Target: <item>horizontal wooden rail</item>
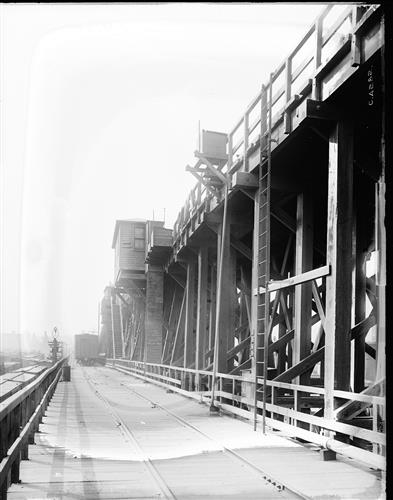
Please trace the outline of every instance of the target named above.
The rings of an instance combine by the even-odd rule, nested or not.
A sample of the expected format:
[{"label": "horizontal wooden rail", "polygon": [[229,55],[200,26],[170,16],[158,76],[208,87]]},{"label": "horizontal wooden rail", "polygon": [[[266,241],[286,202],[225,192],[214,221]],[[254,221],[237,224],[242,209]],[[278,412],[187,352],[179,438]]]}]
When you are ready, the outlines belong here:
[{"label": "horizontal wooden rail", "polygon": [[[290,434],[318,444],[323,443],[326,447],[328,442],[330,447],[339,453],[363,460],[380,468],[385,468],[385,458],[377,453],[369,452],[351,445],[344,445],[338,441],[320,435],[320,429],[330,432],[340,433],[350,437],[362,439],[377,446],[386,446],[386,437],[384,433],[374,430],[365,429],[351,424],[306,413],[288,407],[288,400],[280,404],[268,402],[266,409],[273,415],[280,415],[293,423],[289,424],[272,418],[267,419],[268,427],[284,429]],[[137,362],[126,360],[107,360],[111,367],[110,361],[114,362],[114,368],[142,379],[172,390],[188,397],[211,404],[211,394],[212,372],[208,371],[160,364]],[[243,387],[263,386],[263,378],[249,379],[242,376],[218,373],[216,381],[218,386],[215,392],[214,404],[233,414],[241,414],[249,419],[253,419],[253,410],[254,400],[243,393]],[[286,390],[293,393],[293,404],[301,394],[308,399],[311,395],[317,398],[325,395],[325,389],[321,387],[268,380],[267,385],[271,390],[278,389]],[[384,406],[385,402],[382,397],[335,390],[333,395],[338,398],[350,401],[357,401]],[[185,375],[194,378],[206,376],[208,381],[206,391],[187,390],[183,384]],[[298,420],[311,427],[309,431],[292,424]],[[257,407],[262,409],[262,403],[258,400]],[[123,368],[126,364],[130,368]]]},{"label": "horizontal wooden rail", "polygon": [[23,389],[0,404],[0,424],[1,428],[0,451],[0,493],[2,499],[6,499],[9,484],[19,482],[20,460],[28,458],[28,444],[33,442],[33,436],[37,429],[62,372],[62,368],[68,358],[63,358]]},{"label": "horizontal wooden rail", "polygon": [[[297,285],[320,278],[326,276],[330,274],[330,266],[326,265],[317,269],[312,270],[293,277],[288,278],[283,280],[275,281],[270,281],[268,284],[268,291],[271,292]],[[259,293],[264,293],[265,289],[262,287],[259,288]]]}]

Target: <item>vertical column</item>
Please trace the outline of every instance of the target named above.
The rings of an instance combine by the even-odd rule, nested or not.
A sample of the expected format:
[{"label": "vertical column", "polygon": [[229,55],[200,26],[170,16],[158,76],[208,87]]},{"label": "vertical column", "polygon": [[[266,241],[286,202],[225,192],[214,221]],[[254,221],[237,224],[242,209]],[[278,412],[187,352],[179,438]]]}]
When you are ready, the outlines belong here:
[{"label": "vertical column", "polygon": [[332,418],[334,409],[333,389],[349,390],[350,378],[350,347],[352,268],[352,210],[353,188],[353,128],[349,122],[340,121],[336,125],[329,138],[329,157],[327,231],[327,262],[331,267],[331,274],[326,279],[326,321],[325,350],[325,403],[324,414],[325,418]]},{"label": "vertical column", "polygon": [[[235,340],[236,320],[236,316],[238,313],[237,290],[236,271],[237,273],[237,252],[232,248],[230,248],[229,263],[227,270],[227,280],[225,285],[223,298],[227,307],[224,313],[228,319],[227,322],[227,352],[234,347]],[[231,371],[234,367],[234,360],[233,358],[227,362],[227,372]]]},{"label": "vertical column", "polygon": [[[112,343],[112,358],[115,359],[116,357],[115,338],[115,329],[114,310],[114,301],[113,292],[111,292],[110,300],[111,312],[111,323]],[[114,360],[113,363],[114,365]]]},{"label": "vertical column", "polygon": [[187,264],[187,279],[185,293],[186,293],[185,312],[185,324],[184,347],[184,362],[183,364],[185,368],[190,367],[195,358],[195,346],[194,323],[195,293],[195,262],[190,260]]},{"label": "vertical column", "polygon": [[[354,213],[353,222],[353,311],[353,326],[363,320],[366,314],[366,253],[362,251],[359,222],[361,224]],[[364,390],[365,374],[365,336],[363,335],[354,340],[353,353],[354,358],[353,369],[353,388],[355,392],[360,392]]]},{"label": "vertical column", "polygon": [[198,371],[204,369],[204,358],[206,351],[207,341],[206,337],[207,329],[207,296],[208,274],[208,247],[203,247],[199,249],[198,256],[198,281],[197,304],[196,338],[195,367]]},{"label": "vertical column", "polygon": [[[217,296],[221,293],[220,304],[220,311],[217,311],[219,328],[217,333],[219,336],[218,340],[217,367],[218,372],[227,373],[227,355],[230,335],[233,335],[234,327],[232,319],[233,310],[231,310],[231,296],[233,288],[230,242],[230,211],[228,210],[225,232],[225,238],[218,254],[223,251],[222,262],[221,290],[217,290]],[[218,233],[218,242],[222,241],[223,226],[221,223]]]},{"label": "vertical column", "polygon": [[121,340],[122,356],[124,359],[125,357],[125,336],[123,320],[123,312],[122,301],[120,300],[118,300],[119,313],[120,325],[120,330],[121,334],[120,336]]},{"label": "vertical column", "polygon": [[[285,345],[279,349],[277,355],[277,375],[283,373],[286,369],[287,353],[286,355],[287,345]],[[283,337],[287,333],[287,329],[286,324],[284,319],[282,319],[279,324],[279,338]],[[285,288],[282,292],[282,301],[287,303],[287,299],[288,293]],[[284,309],[282,304],[280,301],[279,307],[279,311],[280,315],[284,318]]]},{"label": "vertical column", "polygon": [[210,281],[209,300],[210,304],[209,315],[209,342],[208,349],[210,350],[214,349],[215,336],[215,332],[216,300],[217,276],[217,268],[215,264],[210,265]]},{"label": "vertical column", "polygon": [[146,307],[146,302],[140,297],[135,297],[134,302],[134,312],[133,335],[133,347],[131,359],[141,361],[144,359],[144,347],[145,329]]},{"label": "vertical column", "polygon": [[[295,287],[294,296],[295,305],[294,318],[294,328],[295,332],[293,346],[293,362],[295,365],[311,353],[311,325],[312,303],[312,283],[309,282]],[[295,274],[297,275],[311,270],[313,263],[313,210],[311,196],[307,193],[300,193],[297,198],[297,216],[296,239]],[[310,375],[307,373],[296,378],[295,383],[308,385],[310,381]],[[310,409],[301,409],[301,393],[298,392],[295,404],[295,410],[310,413]],[[309,425],[299,420],[297,426],[308,429]]]},{"label": "vertical column", "polygon": [[[300,193],[297,199],[297,217],[296,240],[295,273],[297,275],[312,270],[313,260],[313,213],[312,200],[310,195],[305,193]],[[295,287],[295,307],[294,330],[295,328],[293,359],[295,364],[299,363],[302,359],[309,355],[311,350],[311,325],[312,303],[312,284],[309,282]],[[309,382],[309,375],[301,375],[295,383],[306,384]]]},{"label": "vertical column", "polygon": [[159,266],[148,265],[146,277],[146,295],[145,318],[144,361],[152,363],[160,363],[162,354],[163,332],[163,269]]},{"label": "vertical column", "polygon": [[[376,377],[377,381],[381,380],[386,378],[386,269],[386,259],[387,255],[386,246],[386,222],[385,218],[386,214],[386,182],[385,178],[386,164],[385,141],[386,141],[385,118],[385,108],[382,104],[380,151],[381,172],[379,180],[376,186],[376,215],[375,228],[377,263],[376,276],[377,310],[377,328]],[[383,45],[380,56],[381,64],[382,99],[385,99],[386,95],[385,66],[385,49]],[[378,405],[378,420],[380,420],[379,430],[386,432],[386,407],[383,408]],[[382,37],[385,37],[385,16],[383,15],[381,19],[381,29]],[[380,397],[386,397],[385,387],[386,382],[380,386]],[[385,455],[387,450],[383,445],[380,451]]]},{"label": "vertical column", "polygon": [[[385,215],[385,191],[386,189],[384,175],[385,164],[383,159],[383,168],[381,177],[376,186],[376,249],[377,258],[376,281],[377,305],[377,335],[376,358],[376,381],[380,381],[385,380],[386,376],[386,238]],[[379,430],[386,432],[386,410],[378,406],[376,418],[379,423]],[[380,385],[379,397],[386,397],[385,389],[386,382]],[[381,449],[383,454],[387,453],[384,445]]]}]

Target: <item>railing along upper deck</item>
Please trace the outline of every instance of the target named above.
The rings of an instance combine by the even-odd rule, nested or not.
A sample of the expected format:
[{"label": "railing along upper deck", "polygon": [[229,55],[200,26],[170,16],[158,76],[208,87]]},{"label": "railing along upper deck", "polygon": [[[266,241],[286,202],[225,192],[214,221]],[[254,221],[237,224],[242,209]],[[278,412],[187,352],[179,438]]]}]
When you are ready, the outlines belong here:
[{"label": "railing along upper deck", "polygon": [[[272,95],[272,150],[273,150],[298,126],[303,114],[295,112],[307,98],[323,101],[328,98],[356,69],[359,65],[370,57],[378,47],[368,44],[363,44],[363,55],[360,48],[359,37],[362,31],[374,14],[380,9],[380,5],[343,5],[339,4],[327,6],[317,18],[306,34],[293,50],[271,75]],[[252,101],[242,116],[228,135],[228,161],[221,171],[231,178],[236,171],[251,172],[259,163],[259,146],[261,138],[261,130],[266,131],[269,118],[269,110],[262,114],[262,90]],[[202,211],[209,211],[209,200],[214,196],[199,182],[192,190],[180,212],[174,226],[174,242],[179,239],[184,229],[195,214]],[[347,71],[344,77],[330,78],[330,72],[343,71],[343,67]],[[265,85],[265,90],[269,90],[270,82]]]}]

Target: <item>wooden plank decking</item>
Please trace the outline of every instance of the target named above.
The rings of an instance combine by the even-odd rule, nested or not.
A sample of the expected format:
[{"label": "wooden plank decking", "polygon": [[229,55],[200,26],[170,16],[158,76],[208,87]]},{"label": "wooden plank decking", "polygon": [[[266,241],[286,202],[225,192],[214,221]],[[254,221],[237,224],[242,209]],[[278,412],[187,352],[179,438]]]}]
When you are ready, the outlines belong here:
[{"label": "wooden plank decking", "polygon": [[[331,498],[372,499],[384,498],[381,479],[375,471],[348,460],[339,459],[333,462],[323,462],[316,450],[302,446],[273,433],[264,436],[261,431],[254,432],[250,424],[228,416],[210,417],[207,406],[108,368],[72,368],[72,382],[60,382],[35,439],[36,445],[29,446],[29,460],[21,463],[21,483],[12,485],[7,495],[10,500],[50,498],[54,499],[171,498],[187,499],[224,498],[252,499],[299,498],[289,488],[281,491],[267,482],[260,473],[238,458],[241,457],[301,494],[300,498]],[[236,451],[237,457],[226,452],[224,448]]]}]

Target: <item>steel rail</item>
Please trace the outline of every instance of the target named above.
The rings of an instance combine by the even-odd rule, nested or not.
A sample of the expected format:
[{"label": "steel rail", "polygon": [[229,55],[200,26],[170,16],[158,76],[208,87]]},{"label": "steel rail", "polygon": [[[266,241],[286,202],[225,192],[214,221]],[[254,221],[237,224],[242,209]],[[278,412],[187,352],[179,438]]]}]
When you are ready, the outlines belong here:
[{"label": "steel rail", "polygon": [[311,500],[311,497],[304,494],[282,482],[274,478],[269,474],[230,448],[225,446],[217,440],[200,430],[200,429],[162,405],[141,394],[122,382],[121,385],[141,399],[146,401],[168,414],[186,427],[191,429],[221,447],[223,451],[233,458],[234,458],[251,468],[255,471],[262,475],[263,479],[280,491],[286,490],[294,495],[298,498],[305,500]]},{"label": "steel rail", "polygon": [[112,417],[117,427],[126,439],[126,442],[130,442],[133,444],[146,468],[155,481],[165,498],[169,500],[177,500],[177,498],[160,474],[154,465],[152,461],[143,451],[136,438],[125,422],[115,410],[108,400],[93,384],[90,377],[86,373],[85,369],[82,366],[82,372],[84,377],[97,397],[105,403],[109,413]]}]

